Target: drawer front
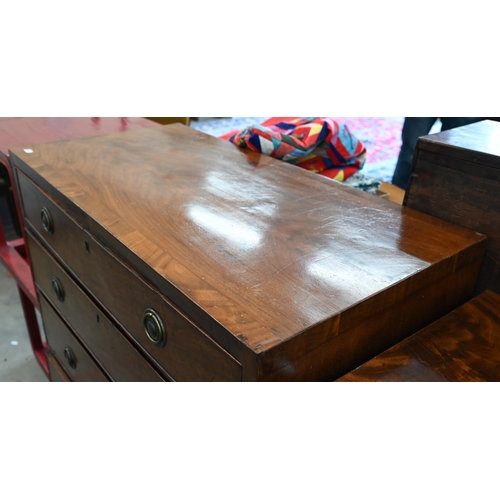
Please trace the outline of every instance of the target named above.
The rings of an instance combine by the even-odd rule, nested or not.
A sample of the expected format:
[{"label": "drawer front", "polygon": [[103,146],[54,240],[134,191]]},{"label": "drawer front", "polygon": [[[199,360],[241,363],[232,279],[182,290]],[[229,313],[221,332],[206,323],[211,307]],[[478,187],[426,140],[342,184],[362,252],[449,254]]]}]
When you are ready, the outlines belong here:
[{"label": "drawer front", "polygon": [[82,229],[69,218],[66,213],[30,180],[24,174],[17,170],[17,175],[24,213],[24,217],[48,245],[65,260],[69,257],[72,249],[68,242],[75,239],[84,244]]},{"label": "drawer front", "polygon": [[47,355],[47,359],[49,370],[50,380],[53,382],[71,382],[71,380],[65,372],[59,363],[55,358],[52,353],[48,352]]},{"label": "drawer front", "polygon": [[[78,278],[88,291],[110,314],[176,381],[240,381],[242,368],[238,362],[179,312],[163,296],[148,285],[134,272],[103,247],[86,231],[19,171],[19,179],[26,219],[46,243]],[[166,343],[160,346],[152,342],[146,333],[144,325],[146,312],[151,310],[157,313],[166,330]],[[51,216],[43,221],[41,214],[44,207]]]},{"label": "drawer front", "polygon": [[84,382],[104,382],[108,380],[104,374],[94,362],[89,355],[52,308],[41,293],[39,299],[44,328],[48,343],[52,352],[65,371],[73,381]]},{"label": "drawer front", "polygon": [[[33,265],[34,277],[37,285],[51,301],[52,305],[61,314],[83,342],[105,369],[112,380],[119,381],[140,382],[138,381],[157,382],[164,381],[154,369],[103,313],[32,236],[28,232],[27,237]],[[59,299],[57,293],[57,284],[54,289],[53,279],[58,281],[61,290]]]}]

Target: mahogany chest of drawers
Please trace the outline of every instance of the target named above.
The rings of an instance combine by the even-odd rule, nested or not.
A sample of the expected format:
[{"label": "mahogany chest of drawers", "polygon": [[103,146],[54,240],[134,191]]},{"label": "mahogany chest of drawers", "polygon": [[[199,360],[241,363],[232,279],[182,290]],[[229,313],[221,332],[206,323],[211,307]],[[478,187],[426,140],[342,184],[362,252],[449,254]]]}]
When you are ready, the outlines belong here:
[{"label": "mahogany chest of drawers", "polygon": [[482,235],[348,187],[299,168],[256,153],[245,153],[231,144],[178,124],[162,127],[14,149],[11,153],[24,215],[29,251],[51,357],[53,379],[131,381],[287,381],[334,380],[471,298],[486,242]]}]

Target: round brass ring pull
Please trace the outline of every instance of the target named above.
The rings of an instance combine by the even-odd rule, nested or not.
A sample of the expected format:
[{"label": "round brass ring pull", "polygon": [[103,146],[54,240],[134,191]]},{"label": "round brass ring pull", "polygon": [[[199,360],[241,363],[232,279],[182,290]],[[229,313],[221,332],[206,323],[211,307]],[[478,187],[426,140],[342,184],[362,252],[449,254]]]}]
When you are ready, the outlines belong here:
[{"label": "round brass ring pull", "polygon": [[148,309],[144,312],[143,319],[143,324],[145,332],[148,338],[157,346],[162,347],[165,345],[167,340],[165,328],[161,319],[157,313],[152,309]]},{"label": "round brass ring pull", "polygon": [[58,300],[62,302],[64,301],[65,295],[64,290],[58,278],[54,277],[53,276],[51,283],[52,288]]},{"label": "round brass ring pull", "polygon": [[74,369],[76,368],[76,359],[73,352],[70,347],[65,347],[64,352],[64,356],[66,359],[70,367]]},{"label": "round brass ring pull", "polygon": [[53,222],[52,217],[50,213],[46,207],[43,207],[41,211],[41,215],[42,225],[45,231],[50,234],[53,234],[54,230]]}]

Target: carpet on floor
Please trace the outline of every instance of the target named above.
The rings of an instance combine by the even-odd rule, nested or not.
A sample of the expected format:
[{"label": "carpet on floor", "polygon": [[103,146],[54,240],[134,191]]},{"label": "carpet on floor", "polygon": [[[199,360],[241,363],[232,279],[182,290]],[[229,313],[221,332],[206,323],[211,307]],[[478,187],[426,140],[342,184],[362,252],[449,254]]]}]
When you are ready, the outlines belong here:
[{"label": "carpet on floor", "polygon": [[[401,134],[404,118],[399,117],[389,118],[373,118],[369,117],[357,118],[333,117],[340,123],[344,123],[356,137],[363,142],[367,150],[367,160],[361,171],[356,176],[362,176],[364,183],[369,182],[369,178],[374,178],[380,181],[390,182],[395,168],[401,144]],[[192,120],[191,127],[211,135],[219,137],[254,124],[260,124],[269,117],[234,117],[232,118],[222,118],[210,120]]]}]

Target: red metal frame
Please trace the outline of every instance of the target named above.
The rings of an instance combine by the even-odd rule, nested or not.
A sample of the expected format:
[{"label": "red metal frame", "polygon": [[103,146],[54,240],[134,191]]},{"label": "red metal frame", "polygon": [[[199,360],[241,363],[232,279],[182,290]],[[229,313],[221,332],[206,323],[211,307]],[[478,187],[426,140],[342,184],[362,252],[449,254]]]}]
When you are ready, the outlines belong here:
[{"label": "red metal frame", "polygon": [[[7,241],[5,235],[1,221],[0,222],[0,263],[4,265],[16,282],[18,289],[32,348],[36,359],[49,379],[49,371],[47,357],[48,346],[42,339],[36,315],[36,309],[40,307],[33,279],[26,241],[24,227],[22,223],[20,224],[23,238]],[[0,152],[0,161],[5,167],[10,178],[11,186],[16,186],[11,165],[8,158],[4,153]],[[13,192],[18,214],[21,214],[20,204],[15,188]]]},{"label": "red metal frame", "polygon": [[49,378],[47,356],[48,346],[42,340],[36,314],[36,310],[39,306],[37,294],[33,279],[28,248],[26,244],[26,238],[21,209],[12,167],[8,157],[5,153],[11,148],[57,141],[114,133],[147,127],[161,127],[158,123],[142,118],[48,118],[37,117],[33,118],[0,118],[0,162],[6,167],[13,189],[13,193],[22,234],[22,238],[11,241],[6,240],[4,231],[0,220],[0,264],[4,265],[15,280],[17,284],[33,351],[40,365]]}]

